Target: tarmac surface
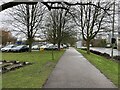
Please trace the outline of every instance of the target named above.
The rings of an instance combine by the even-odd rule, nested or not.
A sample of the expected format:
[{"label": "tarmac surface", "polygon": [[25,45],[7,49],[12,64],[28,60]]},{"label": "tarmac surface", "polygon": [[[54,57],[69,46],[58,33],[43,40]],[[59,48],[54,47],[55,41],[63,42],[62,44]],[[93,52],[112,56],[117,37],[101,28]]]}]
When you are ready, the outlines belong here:
[{"label": "tarmac surface", "polygon": [[78,51],[73,48],[69,47],[71,48],[67,49],[63,56],[61,57],[55,68],[51,74],[46,82],[46,83],[43,88],[116,88],[116,86],[108,79],[94,66],[85,59]]},{"label": "tarmac surface", "polygon": [[[94,47],[90,47],[91,50],[99,51],[100,52],[109,54],[111,57],[112,48],[104,48]],[[118,49],[113,49],[113,56],[120,56],[120,51],[116,50]]]}]

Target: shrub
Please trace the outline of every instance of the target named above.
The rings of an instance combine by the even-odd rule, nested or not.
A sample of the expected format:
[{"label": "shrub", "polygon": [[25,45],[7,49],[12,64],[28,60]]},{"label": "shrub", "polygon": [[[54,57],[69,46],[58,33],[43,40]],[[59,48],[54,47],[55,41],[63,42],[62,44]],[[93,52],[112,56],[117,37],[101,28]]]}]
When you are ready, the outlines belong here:
[{"label": "shrub", "polygon": [[120,56],[114,56],[113,58],[116,60],[120,61]]},{"label": "shrub", "polygon": [[[98,51],[90,50],[90,52],[98,55],[103,56],[109,59],[111,58],[109,54],[105,53],[102,53]],[[82,50],[88,50],[86,48],[82,48]]]}]

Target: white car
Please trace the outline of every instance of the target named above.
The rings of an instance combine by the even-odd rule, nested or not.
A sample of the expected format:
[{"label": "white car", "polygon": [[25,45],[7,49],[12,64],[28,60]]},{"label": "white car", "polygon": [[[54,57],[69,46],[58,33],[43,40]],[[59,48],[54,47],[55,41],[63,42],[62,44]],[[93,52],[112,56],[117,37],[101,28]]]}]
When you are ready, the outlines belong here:
[{"label": "white car", "polygon": [[6,46],[2,48],[1,49],[2,52],[7,52],[12,51],[10,50],[14,47],[16,47],[16,45],[9,45],[7,46]]},{"label": "white car", "polygon": [[[43,49],[48,50],[58,50],[58,45],[56,43],[55,45],[51,44],[47,44],[45,48]],[[64,49],[63,48],[60,44],[60,49]]]},{"label": "white car", "polygon": [[40,48],[44,49],[48,46],[46,45],[41,46]]},{"label": "white car", "polygon": [[38,50],[40,49],[39,45],[35,45],[31,47],[33,48],[31,49]]},{"label": "white car", "polygon": [[63,44],[63,48],[67,48],[67,45]]},{"label": "white car", "polygon": [[107,44],[106,47],[106,48],[110,48],[111,46],[111,44]]}]

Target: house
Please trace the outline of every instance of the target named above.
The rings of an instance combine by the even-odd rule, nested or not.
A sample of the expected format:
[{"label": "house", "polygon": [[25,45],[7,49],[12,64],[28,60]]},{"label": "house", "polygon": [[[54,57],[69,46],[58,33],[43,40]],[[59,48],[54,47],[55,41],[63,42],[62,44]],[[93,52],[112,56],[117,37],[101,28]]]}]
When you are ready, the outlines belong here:
[{"label": "house", "polygon": [[83,47],[82,46],[82,41],[77,41],[76,43],[76,47],[79,48]]}]

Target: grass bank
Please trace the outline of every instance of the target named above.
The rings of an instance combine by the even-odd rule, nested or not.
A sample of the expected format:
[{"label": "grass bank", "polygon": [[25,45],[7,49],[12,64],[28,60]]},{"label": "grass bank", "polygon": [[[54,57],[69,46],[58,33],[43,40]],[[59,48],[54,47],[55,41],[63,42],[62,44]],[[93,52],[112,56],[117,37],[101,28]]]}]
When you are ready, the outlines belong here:
[{"label": "grass bank", "polygon": [[56,59],[52,60],[51,51],[42,51],[44,52],[35,51],[33,52],[29,53],[26,52],[22,53],[3,53],[2,55],[2,59],[5,60],[12,60],[25,61],[33,63],[32,65],[29,65],[19,69],[14,70],[16,71],[11,71],[4,74],[3,73],[2,80],[2,84],[3,88],[41,88],[42,86],[45,82],[48,77],[58,61],[61,56],[63,55],[64,51],[54,51],[54,58]]},{"label": "grass bank", "polygon": [[91,53],[90,54],[89,56],[86,52],[86,51],[79,49],[77,50],[90,62],[97,68],[108,78],[117,86],[118,86],[118,62],[111,60],[107,59],[104,57]]}]

